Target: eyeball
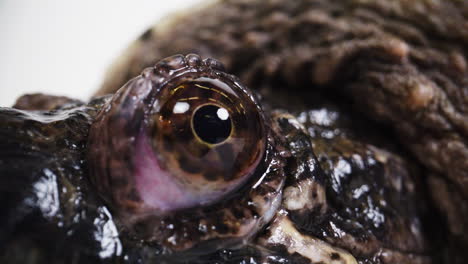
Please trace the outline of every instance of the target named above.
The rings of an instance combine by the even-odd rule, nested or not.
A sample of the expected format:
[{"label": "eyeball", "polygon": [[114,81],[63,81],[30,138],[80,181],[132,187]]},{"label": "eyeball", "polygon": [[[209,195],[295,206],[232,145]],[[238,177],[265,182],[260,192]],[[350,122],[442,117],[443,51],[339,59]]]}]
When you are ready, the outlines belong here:
[{"label": "eyeball", "polygon": [[247,181],[256,169],[266,150],[266,135],[262,111],[252,94],[240,84],[236,78],[223,72],[219,63],[213,60],[201,61],[196,55],[185,57],[181,56],[161,61],[156,67],[145,70],[142,75],[130,81],[116,93],[106,107],[101,111],[91,129],[89,144],[90,152],[88,156],[91,178],[105,198],[122,210],[163,215],[178,210],[212,204],[234,191]]},{"label": "eyeball", "polygon": [[164,86],[158,94],[149,117],[150,122],[147,129],[157,161],[159,174],[172,179],[164,185],[158,184],[160,180],[152,173],[141,173],[137,175],[137,187],[141,196],[149,206],[165,211],[208,204],[216,201],[221,197],[236,189],[252,175],[265,151],[265,133],[260,110],[250,96],[237,84],[221,75],[203,76],[196,74],[185,74]]},{"label": "eyeball", "polygon": [[279,132],[266,124],[266,118],[253,94],[239,82],[237,78],[224,72],[221,63],[211,59],[202,60],[196,55],[177,55],[160,61],[153,67],[145,69],[141,75],[131,80],[114,94],[99,112],[90,129],[86,156],[90,180],[100,196],[104,199],[120,228],[137,242],[161,248],[166,255],[181,251],[186,256],[210,252],[247,240],[264,227],[271,219],[281,203],[282,187],[286,178],[283,167],[286,162],[280,153]]}]

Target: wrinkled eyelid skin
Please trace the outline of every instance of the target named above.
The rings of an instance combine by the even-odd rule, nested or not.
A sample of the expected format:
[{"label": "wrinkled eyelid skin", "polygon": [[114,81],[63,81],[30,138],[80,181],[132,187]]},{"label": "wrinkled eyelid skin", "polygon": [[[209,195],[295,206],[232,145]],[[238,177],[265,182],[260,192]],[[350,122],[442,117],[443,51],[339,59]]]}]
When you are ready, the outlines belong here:
[{"label": "wrinkled eyelid skin", "polygon": [[[154,67],[145,69],[141,75],[131,80],[115,93],[111,101],[102,108],[91,128],[88,140],[88,150],[87,157],[91,181],[101,196],[109,204],[117,218],[136,238],[165,247],[171,252],[178,252],[203,247],[207,250],[212,251],[237,241],[246,239],[256,233],[266,223],[270,221],[279,206],[284,183],[283,158],[277,153],[274,131],[266,126],[265,117],[254,95],[240,84],[237,78],[223,72],[222,64],[212,59],[203,60],[197,55],[190,54],[186,56],[178,55],[161,60]],[[171,205],[157,200],[166,196],[171,200],[183,199],[176,207],[193,198],[182,189],[174,187],[171,164],[163,162],[150,141],[154,139],[149,128],[155,124],[150,118],[157,116],[156,102],[165,88],[174,86],[174,82],[182,83],[201,78],[208,78],[221,81],[241,93],[244,100],[249,101],[258,116],[254,127],[261,132],[256,144],[247,144],[256,146],[255,158],[249,159],[248,178],[234,182],[242,191],[225,198],[221,196],[222,191],[213,194],[209,203],[189,204],[188,208],[181,207],[170,212]],[[144,184],[153,181],[145,179],[142,184],[136,174],[150,175],[159,172],[159,183],[168,186],[166,192],[153,199],[147,195],[152,189]],[[199,225],[211,227],[203,231],[198,230]],[[171,223],[171,230],[161,223]],[[231,183],[221,178],[220,182]],[[176,235],[180,230],[185,235]],[[220,217],[226,221],[219,222]],[[230,187],[226,192],[234,190]],[[248,154],[242,152],[239,156]]]}]

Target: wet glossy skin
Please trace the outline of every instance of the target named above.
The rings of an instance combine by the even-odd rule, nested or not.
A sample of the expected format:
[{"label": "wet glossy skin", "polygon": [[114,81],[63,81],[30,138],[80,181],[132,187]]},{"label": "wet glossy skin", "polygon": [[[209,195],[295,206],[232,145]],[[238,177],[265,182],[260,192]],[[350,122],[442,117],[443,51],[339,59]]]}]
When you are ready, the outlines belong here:
[{"label": "wet glossy skin", "polygon": [[[180,87],[172,78],[185,71],[190,74],[177,77],[180,83],[190,83],[191,78],[200,79],[199,74],[208,77],[211,71],[222,71],[219,67],[192,55],[185,57],[179,55],[164,60],[127,84],[116,95],[99,98],[87,104],[73,102],[48,112],[26,112],[7,108],[1,112],[4,134],[10,135],[2,147],[14,151],[4,161],[4,175],[13,175],[21,192],[4,192],[7,200],[16,202],[8,207],[7,219],[11,221],[7,234],[6,259],[21,262],[25,260],[9,254],[19,251],[37,251],[37,254],[23,256],[39,263],[47,260],[88,262],[122,260],[132,263],[137,260],[148,261],[203,263],[208,258],[222,263],[299,261],[309,263],[321,261],[325,263],[355,263],[365,261],[430,263],[430,247],[421,220],[425,209],[415,184],[418,175],[410,173],[409,166],[398,156],[380,148],[379,139],[364,139],[355,135],[363,125],[352,121],[333,107],[316,105],[294,116],[286,112],[271,109],[272,105],[264,103],[265,117],[260,120],[266,128],[267,147],[249,179],[233,194],[228,190],[213,202],[165,211],[144,199],[146,193],[138,186],[139,169],[151,165],[153,161],[144,158],[151,154],[141,150],[141,131],[147,131],[146,125],[140,128],[135,122],[153,126],[151,114],[138,114],[144,105],[154,105],[145,96],[158,95],[159,83],[173,87]],[[62,242],[67,248],[60,247],[61,255],[40,242],[51,237]],[[189,60],[195,60],[198,73],[193,76]],[[151,177],[158,177],[158,171],[151,168]],[[168,173],[176,173],[172,167],[168,167]],[[157,196],[164,203],[165,196]],[[16,150],[16,144],[25,148]],[[150,137],[152,132],[142,132]],[[162,190],[154,189],[155,195]],[[46,230],[47,235],[37,230]]]},{"label": "wet glossy skin", "polygon": [[[447,185],[463,191],[463,160],[452,159],[453,167],[440,169],[444,157],[463,156],[463,99],[453,100],[454,91],[466,89],[466,62],[463,48],[449,39],[454,37],[466,42],[464,29],[455,28],[445,40],[443,30],[436,41],[425,37],[425,28],[446,23],[436,20],[421,27],[411,17],[438,3],[426,3],[419,9],[408,6],[409,13],[395,11],[389,4],[377,2],[373,4],[348,1],[346,5],[329,1],[312,4],[302,0],[294,4],[227,2],[210,8],[209,14],[185,16],[162,33],[150,30],[137,41],[104,86],[103,91],[112,92],[134,76],[116,95],[97,98],[87,103],[56,97],[35,95],[20,98],[14,108],[0,109],[0,195],[6,203],[0,231],[1,260],[11,263],[359,263],[463,263],[463,217],[464,191],[447,194]],[[262,110],[262,120],[267,136],[264,157],[255,167],[255,172],[233,192],[217,197],[206,204],[197,204],[171,211],[147,210],[131,191],[122,197],[133,185],[131,176],[144,158],[134,159],[141,151],[131,138],[140,136],[139,124],[153,124],[151,115],[139,113],[150,102],[145,92],[159,89],[158,81],[171,80],[171,74],[196,63],[206,65],[200,72],[225,71],[215,60],[201,62],[194,55],[171,57],[140,73],[143,67],[152,65],[164,56],[195,51],[224,60],[229,73],[235,72],[254,94],[249,101]],[[107,186],[99,178],[118,173],[127,180]],[[459,8],[444,7],[454,20],[464,21],[455,10],[466,10],[462,3],[452,2]],[[441,93],[450,98],[444,106],[455,104],[455,111],[441,113],[435,102],[446,100]],[[440,156],[429,147],[444,141],[451,142]],[[398,19],[405,21],[396,35],[387,36]],[[364,20],[385,22],[372,29],[360,24]],[[449,124],[444,133],[440,133],[441,124]],[[386,12],[393,12],[393,19],[386,20]],[[450,47],[451,55],[445,56],[445,47]],[[348,7],[352,11],[349,16],[342,14]],[[237,23],[238,33],[230,30]],[[103,156],[108,164],[100,165]],[[435,206],[444,208],[441,215]],[[453,210],[454,201],[461,205]],[[98,145],[108,140],[113,144]]]}]

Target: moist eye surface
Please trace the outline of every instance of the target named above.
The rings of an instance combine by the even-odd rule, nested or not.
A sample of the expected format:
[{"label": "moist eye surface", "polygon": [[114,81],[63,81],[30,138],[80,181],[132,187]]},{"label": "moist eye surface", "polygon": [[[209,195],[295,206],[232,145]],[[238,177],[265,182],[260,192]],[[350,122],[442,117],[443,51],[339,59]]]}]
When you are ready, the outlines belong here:
[{"label": "moist eye surface", "polygon": [[[167,172],[176,187],[184,198],[180,200],[180,205],[176,208],[184,208],[208,204],[218,201],[221,197],[238,188],[252,175],[265,150],[265,137],[262,118],[256,104],[236,83],[215,77],[201,76],[194,76],[189,75],[174,79],[160,90],[149,117],[150,121],[147,129],[157,161],[162,170]],[[149,183],[145,180],[144,187]]]},{"label": "moist eye surface", "polygon": [[[181,56],[177,55],[161,61],[130,81],[116,93],[99,114],[90,131],[88,157],[91,177],[95,186],[117,216],[123,227],[136,238],[163,246],[171,252],[188,250],[216,242],[219,247],[247,238],[260,230],[273,216],[279,205],[284,178],[282,167],[284,163],[273,143],[276,137],[270,127],[266,126],[263,112],[251,91],[244,87],[237,78],[224,72],[219,62],[209,59],[203,61],[196,55]],[[210,250],[218,248],[209,246]],[[200,230],[200,226],[208,227]]]},{"label": "moist eye surface", "polygon": [[[109,190],[101,193],[105,197],[111,196],[114,204],[123,209],[134,211],[135,207],[148,213],[161,215],[198,206],[205,206],[221,201],[230,193],[239,188],[251,178],[266,151],[266,133],[261,109],[250,92],[231,76],[217,69],[212,60],[196,65],[181,64],[179,69],[168,71],[168,64],[163,60],[155,68],[132,80],[113,97],[107,112],[103,111],[92,132],[90,145],[95,149],[90,154],[100,156],[93,159],[102,161],[108,164],[92,164],[92,169],[103,167],[102,171],[93,173],[95,180],[104,184],[109,184]],[[160,85],[154,82],[155,74],[169,74],[163,78],[158,78]],[[177,56],[167,59],[176,65],[181,62]],[[112,151],[117,146],[122,147],[117,151]]]}]

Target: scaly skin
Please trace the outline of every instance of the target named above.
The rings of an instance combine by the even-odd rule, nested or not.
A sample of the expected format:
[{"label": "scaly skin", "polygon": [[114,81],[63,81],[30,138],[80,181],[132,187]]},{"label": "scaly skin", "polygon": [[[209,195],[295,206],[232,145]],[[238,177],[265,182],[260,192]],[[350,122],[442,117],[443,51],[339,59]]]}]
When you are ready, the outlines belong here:
[{"label": "scaly skin", "polygon": [[[258,93],[271,135],[269,139],[269,158],[260,163],[259,172],[268,171],[267,181],[285,181],[279,191],[252,187],[254,179],[263,177],[260,172],[239,191],[238,196],[228,196],[216,204],[179,213],[165,230],[159,222],[146,222],[134,229],[126,224],[127,218],[119,213],[119,205],[104,199],[110,193],[90,181],[89,170],[93,165],[88,135],[99,115],[106,115],[109,104],[135,115],[132,100],[120,105],[119,95],[97,98],[87,103],[66,98],[43,95],[32,95],[21,97],[13,108],[0,108],[0,194],[6,207],[0,231],[0,260],[7,263],[368,263],[464,263],[466,246],[468,170],[467,81],[468,5],[463,1],[267,1],[223,1],[183,15],[147,31],[129,49],[110,72],[98,94],[112,93],[134,77],[120,92],[137,91],[140,79],[162,67],[180,65],[183,57],[171,57],[151,68],[159,59],[177,53],[197,52],[203,56],[220,59],[226,66],[226,72],[236,74],[244,84]],[[210,238],[225,239],[218,234],[235,234],[234,224],[240,204],[236,199],[251,192],[259,199],[267,194],[282,198],[270,219],[258,226],[244,239],[218,244],[204,243]],[[155,224],[164,235],[183,231],[168,228],[172,222],[183,222],[185,230],[197,230],[190,212],[196,212],[196,219],[225,230],[204,232],[209,235],[171,245],[172,240],[162,241],[149,237]],[[196,246],[190,251],[177,251],[178,245]],[[123,162],[130,173],[135,164]],[[125,118],[120,121],[130,125],[133,121]],[[227,224],[217,220],[222,214]],[[108,156],[124,154],[115,152]]]},{"label": "scaly skin", "polygon": [[[30,95],[19,99],[16,108],[4,108],[0,111],[2,154],[2,194],[8,202],[2,232],[2,260],[12,263],[61,263],[65,262],[88,263],[112,263],[141,261],[145,263],[259,263],[432,263],[443,256],[432,239],[441,237],[426,232],[433,222],[423,219],[428,212],[420,183],[418,169],[408,163],[398,147],[392,147],[371,122],[355,120],[343,109],[323,104],[324,100],[291,107],[289,113],[279,109],[288,105],[286,101],[275,102],[266,94],[261,101],[268,141],[265,157],[242,188],[212,204],[177,211],[167,215],[150,215],[133,186],[136,169],[150,165],[134,158],[139,154],[138,143],[152,115],[150,110],[162,84],[169,82],[181,72],[195,72],[187,64],[194,56],[185,57],[178,55],[161,61],[128,83],[115,95],[95,99],[87,104],[64,98],[40,95]],[[213,66],[201,66],[199,70],[202,75],[211,74]],[[44,239],[62,242],[57,244],[44,243]],[[58,102],[65,102],[60,106],[54,106]]]},{"label": "scaly skin", "polygon": [[383,0],[372,1],[348,0],[273,1],[220,1],[195,11],[188,11],[158,24],[148,30],[128,48],[111,69],[98,94],[112,92],[154,60],[171,54],[193,52],[217,58],[224,63],[228,71],[238,75],[251,89],[259,89],[265,94],[273,94],[286,89],[302,95],[305,91],[314,94],[323,94],[351,105],[351,109],[391,130],[393,140],[398,142],[426,169],[425,178],[432,200],[444,217],[455,242],[468,245],[468,109],[468,1],[444,0],[427,1]]}]

